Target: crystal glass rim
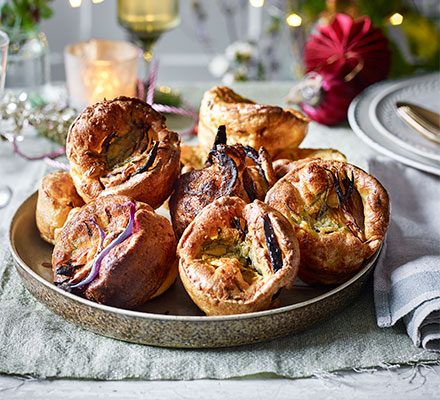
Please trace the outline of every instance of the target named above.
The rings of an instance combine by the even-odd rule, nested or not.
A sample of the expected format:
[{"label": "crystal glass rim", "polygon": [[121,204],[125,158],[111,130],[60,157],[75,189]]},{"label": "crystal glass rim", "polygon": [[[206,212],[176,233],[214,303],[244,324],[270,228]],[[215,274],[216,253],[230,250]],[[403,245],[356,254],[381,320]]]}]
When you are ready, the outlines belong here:
[{"label": "crystal glass rim", "polygon": [[[122,40],[94,39],[89,39],[91,40],[82,41],[70,44],[65,47],[64,52],[65,57],[70,57],[73,59],[81,60],[82,63],[87,64],[93,64],[110,65],[116,63],[128,63],[133,61],[139,58],[140,54],[139,48],[132,43]],[[121,58],[108,59],[94,58],[90,58],[82,54],[76,54],[75,51],[77,49],[89,45],[93,42],[118,45],[128,48],[133,51],[131,55]]]}]

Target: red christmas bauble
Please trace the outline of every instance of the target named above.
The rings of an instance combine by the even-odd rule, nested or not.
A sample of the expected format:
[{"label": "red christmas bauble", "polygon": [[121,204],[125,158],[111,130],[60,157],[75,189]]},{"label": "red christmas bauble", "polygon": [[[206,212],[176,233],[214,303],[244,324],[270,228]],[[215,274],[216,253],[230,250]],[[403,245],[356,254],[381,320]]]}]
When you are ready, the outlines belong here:
[{"label": "red christmas bauble", "polygon": [[390,69],[391,57],[388,41],[380,29],[373,27],[369,17],[362,17],[356,20],[345,14],[337,14],[331,24],[320,27],[317,33],[310,36],[305,46],[304,53],[304,61],[307,73],[314,72],[322,76],[321,101],[316,105],[311,105],[304,102],[301,104],[304,111],[310,118],[318,122],[329,125],[334,125],[345,120],[349,105],[353,98],[368,86],[387,77]]}]

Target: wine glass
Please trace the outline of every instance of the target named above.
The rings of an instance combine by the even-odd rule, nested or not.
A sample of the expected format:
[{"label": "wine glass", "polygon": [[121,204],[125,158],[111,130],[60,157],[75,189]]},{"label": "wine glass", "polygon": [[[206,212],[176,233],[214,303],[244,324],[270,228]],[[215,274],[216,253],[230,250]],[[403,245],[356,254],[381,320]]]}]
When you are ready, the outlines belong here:
[{"label": "wine glass", "polygon": [[174,28],[180,23],[179,10],[179,4],[178,0],[118,0],[118,21],[120,25],[130,32],[133,40],[143,51],[143,57],[147,66],[147,77],[149,70],[150,64],[153,58],[152,53],[154,45],[163,33]]},{"label": "wine glass", "polygon": [[0,95],[3,91],[5,83],[6,71],[7,59],[9,43],[9,39],[8,35],[4,32],[0,30]]},{"label": "wine glass", "polygon": [[[0,95],[2,95],[4,87],[6,73],[7,59],[9,40],[7,34],[0,30]],[[7,185],[0,183],[0,208],[6,207],[8,204],[12,196],[12,192],[11,188]],[[8,138],[2,134],[1,138]]]}]

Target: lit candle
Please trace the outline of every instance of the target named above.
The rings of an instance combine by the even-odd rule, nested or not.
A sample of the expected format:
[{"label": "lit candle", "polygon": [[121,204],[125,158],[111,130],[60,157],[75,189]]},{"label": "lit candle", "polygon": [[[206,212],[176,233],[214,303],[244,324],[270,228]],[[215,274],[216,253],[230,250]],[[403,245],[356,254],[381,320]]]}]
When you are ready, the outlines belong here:
[{"label": "lit candle", "polygon": [[91,40],[70,45],[65,50],[65,62],[67,83],[70,105],[76,108],[81,109],[104,99],[112,99],[120,95],[135,96],[136,90],[137,69],[139,49],[130,43],[122,41],[98,40]]},{"label": "lit candle", "polygon": [[253,42],[257,42],[260,38],[261,32],[262,31],[263,13],[264,0],[249,0],[248,11],[248,40]]}]

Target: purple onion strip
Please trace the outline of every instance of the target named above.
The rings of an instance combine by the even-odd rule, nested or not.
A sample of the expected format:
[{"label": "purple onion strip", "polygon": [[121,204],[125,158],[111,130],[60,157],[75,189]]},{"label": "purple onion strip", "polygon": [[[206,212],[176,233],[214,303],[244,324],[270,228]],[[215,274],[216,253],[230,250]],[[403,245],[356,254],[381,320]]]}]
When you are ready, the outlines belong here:
[{"label": "purple onion strip", "polygon": [[135,204],[132,202],[127,202],[122,205],[129,205],[130,209],[130,215],[129,220],[126,227],[122,233],[103,249],[101,250],[103,242],[105,237],[105,233],[99,225],[95,223],[99,231],[100,235],[100,242],[97,253],[95,255],[91,269],[87,276],[81,281],[73,285],[70,285],[70,288],[76,288],[81,287],[90,283],[97,277],[101,263],[104,257],[116,246],[124,242],[127,238],[131,236],[133,232],[134,223],[134,219],[136,208]]}]

